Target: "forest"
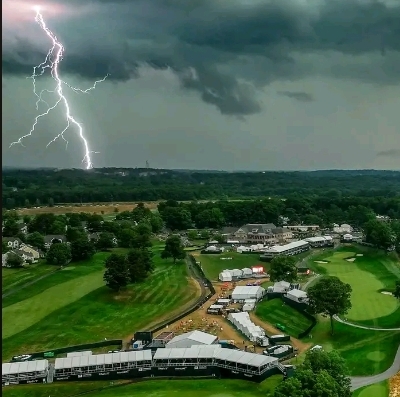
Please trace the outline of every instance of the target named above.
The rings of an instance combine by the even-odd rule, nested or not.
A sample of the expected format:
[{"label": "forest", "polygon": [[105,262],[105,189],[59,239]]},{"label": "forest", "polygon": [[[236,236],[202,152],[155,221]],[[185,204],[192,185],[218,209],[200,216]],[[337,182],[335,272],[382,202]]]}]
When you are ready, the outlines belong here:
[{"label": "forest", "polygon": [[295,193],[302,196],[314,196],[339,199],[347,196],[396,198],[400,193],[400,171],[376,171],[372,170],[350,171],[333,170],[329,171],[295,172],[250,172],[188,171],[152,169],[131,169],[104,168],[91,170],[69,169],[38,169],[30,170],[2,169],[2,198],[3,208],[10,208],[73,203],[116,202],[169,200],[193,201],[198,200],[245,199],[264,197],[286,197]]}]

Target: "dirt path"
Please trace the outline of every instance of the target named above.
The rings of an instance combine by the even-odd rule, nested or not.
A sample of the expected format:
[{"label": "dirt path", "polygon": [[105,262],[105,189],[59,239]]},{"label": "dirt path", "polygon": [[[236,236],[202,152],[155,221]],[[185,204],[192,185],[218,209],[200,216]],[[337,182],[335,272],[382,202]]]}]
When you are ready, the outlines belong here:
[{"label": "dirt path", "polygon": [[391,378],[389,384],[390,388],[390,392],[389,397],[400,397],[400,372],[395,375],[395,376]]}]

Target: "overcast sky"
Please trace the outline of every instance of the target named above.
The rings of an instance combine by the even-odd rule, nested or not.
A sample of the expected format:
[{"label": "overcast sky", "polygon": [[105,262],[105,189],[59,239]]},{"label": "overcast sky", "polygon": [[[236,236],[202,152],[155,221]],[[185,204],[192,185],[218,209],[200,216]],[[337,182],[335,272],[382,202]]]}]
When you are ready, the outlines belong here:
[{"label": "overcast sky", "polygon": [[[153,168],[176,168],[242,170],[272,170],[350,168],[400,169],[400,0],[53,0],[42,0],[41,13],[48,26],[64,45],[65,51],[59,68],[61,77],[69,85],[85,89],[108,74],[108,78],[87,94],[77,93],[63,86],[73,116],[82,124],[91,149],[94,166],[143,167],[147,159]],[[36,115],[48,109],[43,102],[36,111],[31,76],[33,67],[43,61],[52,43],[35,21],[34,0],[3,0],[3,58],[2,62],[3,110],[3,165],[28,166],[83,167],[84,149],[76,128],[72,126],[63,134],[69,143],[59,139],[46,149],[47,143],[65,128],[65,108],[61,104],[37,124],[35,132],[20,145],[8,146],[20,136],[28,133]],[[44,75],[37,79],[37,90],[54,90],[55,82],[46,68]],[[51,107],[58,99],[54,93],[44,92],[43,98]]]}]

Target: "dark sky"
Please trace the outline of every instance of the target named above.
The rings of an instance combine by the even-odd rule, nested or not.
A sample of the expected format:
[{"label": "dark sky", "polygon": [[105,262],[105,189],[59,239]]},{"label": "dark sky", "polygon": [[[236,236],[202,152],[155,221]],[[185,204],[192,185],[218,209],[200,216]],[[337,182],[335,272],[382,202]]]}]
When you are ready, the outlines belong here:
[{"label": "dark sky", "polygon": [[[85,89],[109,73],[108,79],[86,94],[78,93],[62,85],[73,115],[82,125],[91,149],[94,166],[144,166],[147,159],[152,167],[218,169],[294,169],[361,168],[400,169],[400,0],[50,0],[41,2],[42,17],[65,47],[59,75],[69,85]],[[37,114],[30,76],[34,66],[43,62],[52,43],[35,21],[35,0],[3,0],[3,75],[3,165],[75,167],[83,166],[84,149],[76,128],[72,125],[65,133],[68,145],[61,138],[47,148],[46,144],[66,127],[65,109],[61,104],[37,124],[35,132],[20,145],[8,146],[15,140],[28,133]],[[37,81],[37,90],[56,88],[48,69]],[[54,93],[44,92],[43,97],[52,107],[58,99]],[[40,103],[39,112],[47,111],[46,104]]]}]

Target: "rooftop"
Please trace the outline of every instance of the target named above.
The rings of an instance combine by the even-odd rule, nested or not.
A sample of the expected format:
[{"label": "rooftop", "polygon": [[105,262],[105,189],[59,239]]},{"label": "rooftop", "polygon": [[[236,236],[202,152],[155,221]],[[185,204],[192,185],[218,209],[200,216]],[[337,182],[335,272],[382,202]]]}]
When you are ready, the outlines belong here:
[{"label": "rooftop", "polygon": [[168,342],[167,346],[183,340],[187,340],[187,339],[202,343],[203,344],[210,345],[214,343],[217,338],[216,336],[201,331],[195,330],[190,332],[184,333],[173,338]]},{"label": "rooftop", "polygon": [[26,373],[31,372],[40,372],[45,371],[48,367],[48,360],[38,360],[34,361],[29,361],[9,363],[2,363],[2,375],[9,375]]}]

